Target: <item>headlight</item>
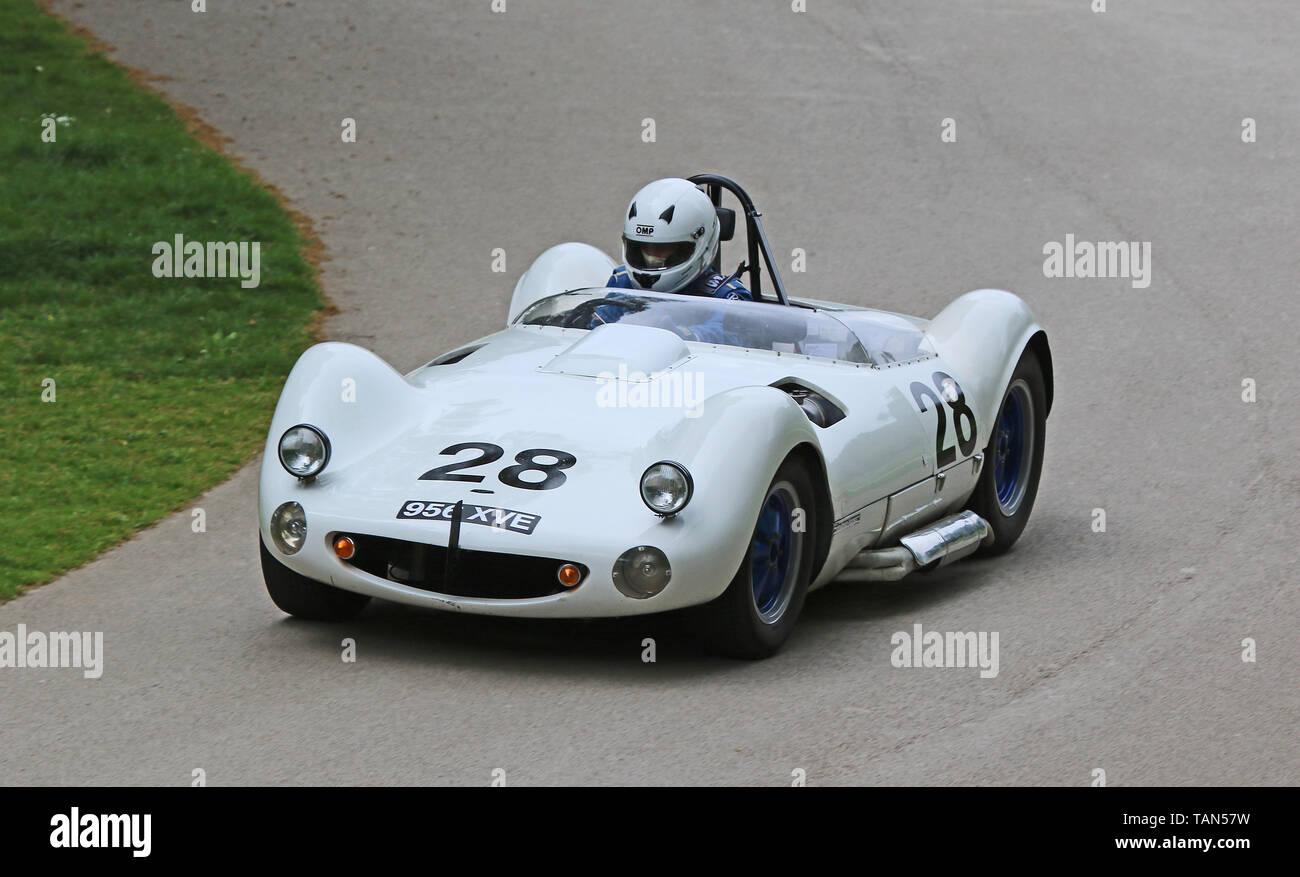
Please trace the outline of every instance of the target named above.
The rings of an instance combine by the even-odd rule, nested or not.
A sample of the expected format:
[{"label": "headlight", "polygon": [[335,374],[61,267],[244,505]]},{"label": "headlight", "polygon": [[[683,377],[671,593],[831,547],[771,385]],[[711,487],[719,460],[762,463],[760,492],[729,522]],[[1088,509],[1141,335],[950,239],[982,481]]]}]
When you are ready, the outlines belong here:
[{"label": "headlight", "polygon": [[643,501],[652,512],[662,516],[669,516],[679,513],[688,503],[693,493],[693,481],[688,471],[681,465],[671,461],[660,461],[647,468],[640,479],[640,494]]},{"label": "headlight", "polygon": [[307,529],[304,510],[299,503],[290,501],[282,504],[273,512],[270,522],[270,531],[273,541],[282,553],[291,555],[300,550],[305,540]]},{"label": "headlight", "polygon": [[330,455],[330,445],[324,434],[317,428],[307,424],[299,424],[288,429],[281,437],[278,448],[279,458],[286,471],[298,478],[311,478],[318,474],[327,465]]},{"label": "headlight", "polygon": [[614,564],[612,571],[612,580],[619,591],[625,595],[637,599],[645,599],[660,593],[667,585],[671,576],[671,570],[666,556],[659,549],[648,546],[639,546],[623,553]]}]

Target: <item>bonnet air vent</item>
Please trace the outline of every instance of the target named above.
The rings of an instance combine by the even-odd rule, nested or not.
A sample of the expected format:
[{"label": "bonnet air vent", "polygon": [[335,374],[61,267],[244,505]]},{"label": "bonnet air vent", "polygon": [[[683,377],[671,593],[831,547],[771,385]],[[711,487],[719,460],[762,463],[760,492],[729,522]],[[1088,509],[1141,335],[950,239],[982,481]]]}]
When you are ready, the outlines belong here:
[{"label": "bonnet air vent", "polygon": [[459,362],[485,346],[484,344],[478,344],[457,349],[440,356],[428,363],[426,367],[453,364]]}]

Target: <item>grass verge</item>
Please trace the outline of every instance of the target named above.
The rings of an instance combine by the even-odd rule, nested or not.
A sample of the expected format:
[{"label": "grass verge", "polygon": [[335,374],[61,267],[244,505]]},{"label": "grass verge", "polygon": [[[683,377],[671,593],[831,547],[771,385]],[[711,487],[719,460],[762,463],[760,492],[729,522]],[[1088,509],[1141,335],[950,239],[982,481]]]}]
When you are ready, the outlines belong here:
[{"label": "grass verge", "polygon": [[[6,390],[0,411],[0,602],[73,568],[175,510],[231,474],[260,448],[281,383],[299,353],[313,341],[313,318],[324,303],[313,268],[303,256],[310,242],[272,191],[194,137],[170,106],[29,0],[0,0],[0,385]],[[181,234],[186,241],[259,241],[261,253],[260,286],[245,289],[238,278],[155,278],[153,244]],[[55,142],[43,141],[47,118],[54,118]]]}]

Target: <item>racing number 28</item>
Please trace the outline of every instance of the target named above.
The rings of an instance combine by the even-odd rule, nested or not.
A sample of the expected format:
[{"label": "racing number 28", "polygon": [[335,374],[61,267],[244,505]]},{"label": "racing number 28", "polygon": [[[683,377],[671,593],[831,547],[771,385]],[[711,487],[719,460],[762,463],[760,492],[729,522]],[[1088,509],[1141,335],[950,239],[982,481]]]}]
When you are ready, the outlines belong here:
[{"label": "racing number 28", "polygon": [[[566,476],[562,470],[572,467],[576,462],[574,455],[558,450],[539,448],[520,451],[514,458],[517,465],[505,467],[498,475],[499,480],[506,485],[531,490],[545,490],[559,487],[565,482]],[[468,450],[478,450],[480,455],[470,459],[434,468],[421,475],[418,480],[437,480],[481,483],[485,476],[473,474],[462,474],[458,471],[494,463],[504,455],[504,451],[499,445],[483,442],[464,442],[442,449],[440,455],[455,455]],[[525,480],[520,476],[529,471],[541,472],[545,477],[541,480]],[[555,462],[547,463],[538,462],[538,458],[552,458]]]},{"label": "racing number 28", "polygon": [[937,417],[936,444],[937,465],[943,468],[956,460],[956,449],[952,445],[944,446],[946,436],[947,420],[944,408],[944,401],[952,409],[957,442],[963,457],[969,457],[975,449],[977,428],[974,413],[966,402],[964,393],[954,378],[943,372],[935,371],[932,376],[934,387],[918,382],[911,382],[910,390],[921,412],[929,411],[924,401],[927,397],[933,401]]}]

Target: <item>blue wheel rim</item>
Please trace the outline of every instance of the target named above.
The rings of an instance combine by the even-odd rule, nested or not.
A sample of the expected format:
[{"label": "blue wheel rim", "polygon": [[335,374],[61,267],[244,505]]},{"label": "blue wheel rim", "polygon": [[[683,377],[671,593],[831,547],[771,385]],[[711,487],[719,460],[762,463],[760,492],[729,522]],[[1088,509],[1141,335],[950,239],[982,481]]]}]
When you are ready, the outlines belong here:
[{"label": "blue wheel rim", "polygon": [[1032,403],[1025,383],[1019,380],[1009,389],[996,422],[993,446],[994,458],[994,486],[999,506],[1003,514],[1010,516],[1016,512],[1025,494],[1033,451],[1033,434]]},{"label": "blue wheel rim", "polygon": [[771,491],[760,512],[750,545],[750,568],[754,605],[763,621],[771,623],[782,615],[796,576],[800,542],[793,528],[794,499],[783,484]]}]

